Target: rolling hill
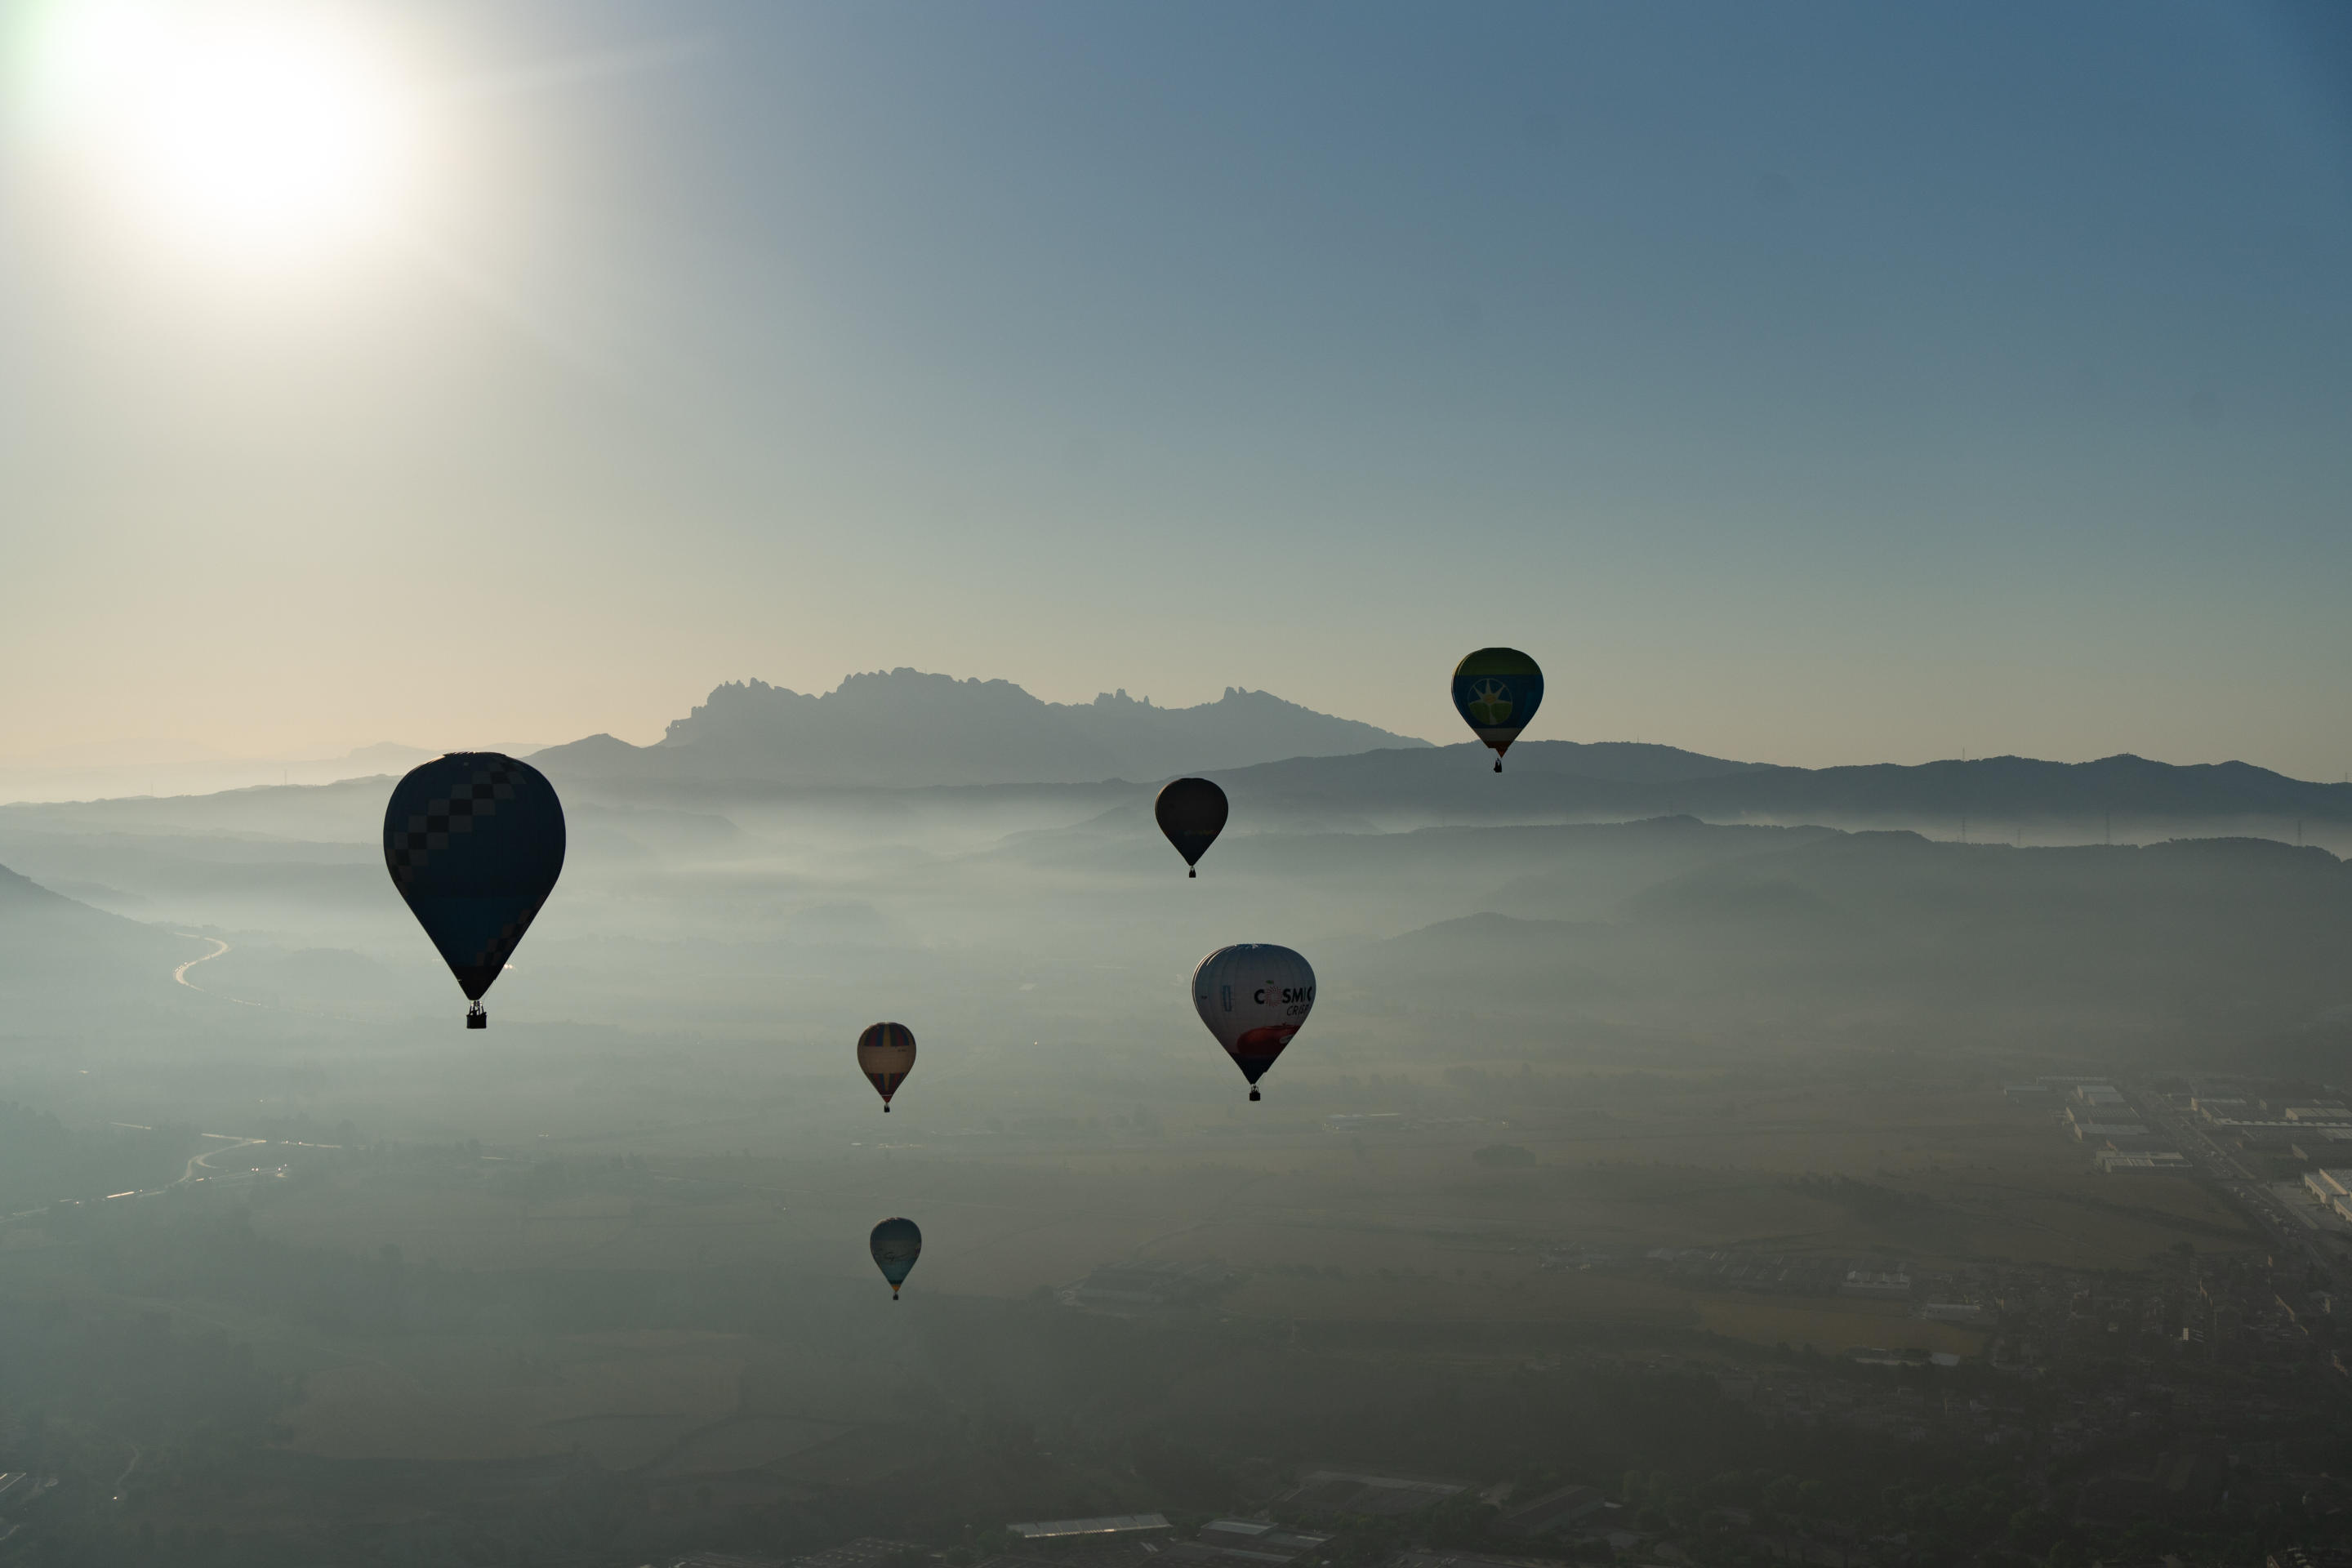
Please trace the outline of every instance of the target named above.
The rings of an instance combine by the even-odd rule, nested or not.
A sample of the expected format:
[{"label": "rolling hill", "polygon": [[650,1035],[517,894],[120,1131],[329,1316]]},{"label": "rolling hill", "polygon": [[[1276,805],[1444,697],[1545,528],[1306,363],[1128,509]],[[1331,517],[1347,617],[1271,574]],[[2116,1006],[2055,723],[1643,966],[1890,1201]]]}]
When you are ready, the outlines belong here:
[{"label": "rolling hill", "polygon": [[1904,832],[1810,837],[1764,853],[1718,858],[1633,894],[1610,921],[1525,919],[1489,912],[1436,923],[1353,954],[1335,981],[1399,1003],[1433,994],[1474,1013],[1539,1019],[1625,1017],[1741,1034],[1895,1031],[1996,1041],[2007,1037],[2060,1048],[2136,1043],[2205,1060],[2265,1038],[2328,1025],[2352,1006],[2352,867],[2322,850],[2249,839],[2184,840],[2154,845],[2029,849],[1935,842]]},{"label": "rolling hill", "polygon": [[1216,775],[1237,804],[1279,818],[1351,817],[1376,822],[1614,819],[1686,815],[1713,822],[1815,823],[1847,827],[1913,827],[1935,837],[2006,838],[2021,830],[2069,842],[2145,839],[2181,830],[2293,838],[2298,826],[2318,833],[2352,827],[2352,784],[2302,782],[2242,763],[2178,765],[2126,755],[2073,764],[2012,757],[1811,769],[1731,762],[1662,746],[1537,742],[1514,745],[1502,775],[1488,773],[1476,744],[1275,762]]},{"label": "rolling hill", "polygon": [[172,990],[170,972],[174,964],[203,954],[205,945],[89,906],[53,891],[5,867],[0,867],[0,994],[9,997],[13,1013],[35,999],[65,1005],[77,997],[94,1005],[112,1005],[131,997],[158,998]]}]

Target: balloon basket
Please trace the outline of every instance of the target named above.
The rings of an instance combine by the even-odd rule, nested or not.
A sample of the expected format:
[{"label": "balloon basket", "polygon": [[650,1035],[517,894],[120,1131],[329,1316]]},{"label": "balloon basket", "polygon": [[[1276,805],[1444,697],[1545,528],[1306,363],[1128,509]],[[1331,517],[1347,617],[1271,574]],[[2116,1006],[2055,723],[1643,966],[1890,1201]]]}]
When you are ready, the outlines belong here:
[{"label": "balloon basket", "polygon": [[1493,771],[1498,773],[1503,771],[1502,760],[1498,757],[1495,763]]},{"label": "balloon basket", "polygon": [[1258,1101],[1262,1099],[1259,1090],[1254,1088],[1250,1090],[1248,1100],[1254,1102]]},{"label": "balloon basket", "polygon": [[486,1029],[488,1021],[486,1010],[478,1004],[467,1011],[466,1027],[469,1029]]}]

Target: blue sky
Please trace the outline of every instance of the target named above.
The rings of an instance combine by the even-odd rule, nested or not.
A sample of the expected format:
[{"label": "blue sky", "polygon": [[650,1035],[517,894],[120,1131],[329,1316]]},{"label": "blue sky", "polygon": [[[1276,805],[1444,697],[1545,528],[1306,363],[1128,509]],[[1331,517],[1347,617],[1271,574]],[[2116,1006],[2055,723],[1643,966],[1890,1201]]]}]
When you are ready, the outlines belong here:
[{"label": "blue sky", "polygon": [[1058,700],[1113,687],[1184,703],[1243,684],[1417,734],[1453,738],[1444,675],[1470,647],[1510,642],[1548,666],[1547,731],[1809,764],[1995,752],[2246,759],[2320,778],[2352,768],[2346,583],[2352,550],[2352,26],[2325,8],[2194,5],[716,5],[547,2],[389,7],[377,18],[434,123],[435,152],[395,242],[256,278],[136,241],[98,212],[56,145],[15,127],[0,200],[0,753],[129,735],[184,735],[234,750],[656,732],[717,680],[754,676],[807,689],[892,664],[1012,679]]}]

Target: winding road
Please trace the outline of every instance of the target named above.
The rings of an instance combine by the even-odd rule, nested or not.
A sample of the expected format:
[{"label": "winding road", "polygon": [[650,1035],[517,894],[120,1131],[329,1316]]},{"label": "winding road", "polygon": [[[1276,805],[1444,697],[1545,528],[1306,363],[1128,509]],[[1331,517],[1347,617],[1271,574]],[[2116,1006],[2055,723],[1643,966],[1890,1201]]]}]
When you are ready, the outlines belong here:
[{"label": "winding road", "polygon": [[215,951],[179,964],[173,971],[173,979],[178,984],[202,992],[205,989],[197,985],[187,978],[188,971],[197,965],[221,956],[231,951],[231,945],[221,939],[198,936],[194,933],[179,933],[187,939],[211,942]]},{"label": "winding road", "polygon": [[173,971],[174,983],[194,991],[239,1005],[263,1007],[265,1004],[226,995],[197,984],[186,977],[189,971],[197,965],[215,959],[232,951],[231,944],[220,939],[191,933],[177,933],[186,939],[208,942],[213,944],[214,951],[177,965]]},{"label": "winding road", "polygon": [[196,1180],[199,1168],[210,1172],[214,1170],[210,1163],[215,1156],[270,1142],[267,1139],[209,1133],[202,1133],[203,1137],[228,1141],[228,1146],[209,1151],[188,1160],[180,1183],[184,1184]]}]

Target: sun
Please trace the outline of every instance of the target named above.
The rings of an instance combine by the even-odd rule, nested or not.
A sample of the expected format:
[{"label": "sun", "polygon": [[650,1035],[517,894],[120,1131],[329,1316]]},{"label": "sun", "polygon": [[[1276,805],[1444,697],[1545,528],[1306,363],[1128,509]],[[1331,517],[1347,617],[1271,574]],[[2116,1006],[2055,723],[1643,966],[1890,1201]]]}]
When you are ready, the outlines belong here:
[{"label": "sun", "polygon": [[53,5],[38,45],[37,75],[48,130],[84,160],[95,184],[158,238],[192,253],[242,263],[277,264],[305,259],[382,234],[397,220],[410,183],[418,133],[415,99],[398,78],[390,48],[346,11],[290,1],[207,4],[195,0],[72,0]]}]

